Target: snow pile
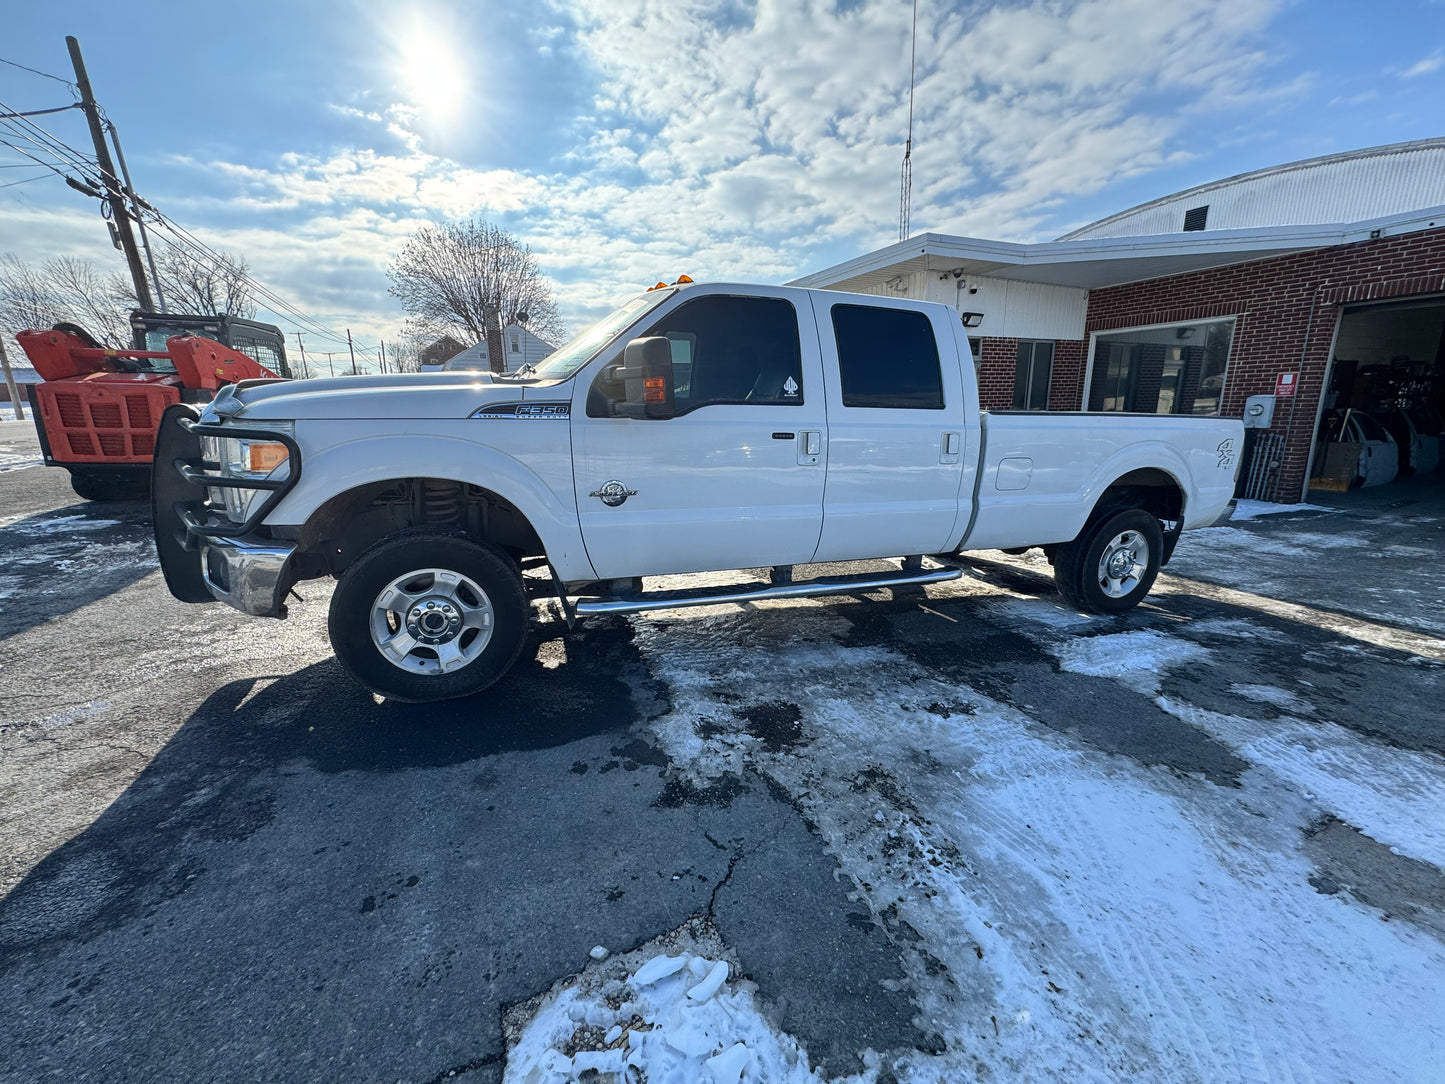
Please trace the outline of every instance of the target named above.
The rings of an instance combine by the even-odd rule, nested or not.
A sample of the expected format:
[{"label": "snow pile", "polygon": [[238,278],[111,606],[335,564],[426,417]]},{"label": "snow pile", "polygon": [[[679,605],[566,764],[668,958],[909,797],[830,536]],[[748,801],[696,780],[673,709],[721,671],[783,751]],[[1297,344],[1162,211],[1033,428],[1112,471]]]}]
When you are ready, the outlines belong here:
[{"label": "snow pile", "polygon": [[624,1084],[644,1080],[652,1084],[742,1084],[765,1081],[816,1084],[823,1079],[810,1070],[806,1054],[790,1036],[776,1032],[759,1011],[751,983],[729,982],[728,962],[685,952],[675,956],[655,955],[624,978],[597,977],[548,996],[508,1053],[505,1084],[556,1084],[583,1079]]},{"label": "snow pile", "polygon": [[1286,513],[1316,512],[1321,513],[1333,513],[1340,510],[1304,503],[1286,505],[1245,499],[1241,499],[1236,504],[1231,517],[1231,521],[1241,521],[1254,519],[1261,516]]}]

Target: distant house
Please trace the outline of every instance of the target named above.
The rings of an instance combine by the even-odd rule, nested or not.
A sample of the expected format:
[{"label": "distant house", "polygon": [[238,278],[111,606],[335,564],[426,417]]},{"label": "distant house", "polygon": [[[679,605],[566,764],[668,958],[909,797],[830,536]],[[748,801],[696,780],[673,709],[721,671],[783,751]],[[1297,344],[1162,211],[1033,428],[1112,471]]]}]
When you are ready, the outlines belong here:
[{"label": "distant house", "polygon": [[421,371],[435,371],[441,369],[445,362],[464,348],[465,344],[449,335],[445,335],[420,351],[420,360]]},{"label": "distant house", "polygon": [[[502,334],[502,346],[504,355],[502,371],[513,372],[528,364],[537,365],[557,348],[515,322],[504,327]],[[447,359],[443,367],[447,370],[476,370],[491,371],[492,367],[486,340],[460,350]]]}]

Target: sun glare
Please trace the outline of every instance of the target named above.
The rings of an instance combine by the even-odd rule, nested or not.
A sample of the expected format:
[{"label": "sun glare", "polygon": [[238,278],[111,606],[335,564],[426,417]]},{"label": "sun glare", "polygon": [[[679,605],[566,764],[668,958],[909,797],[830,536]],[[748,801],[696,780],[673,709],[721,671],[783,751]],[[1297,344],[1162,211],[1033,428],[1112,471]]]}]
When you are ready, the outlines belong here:
[{"label": "sun glare", "polygon": [[419,111],[421,123],[444,128],[459,116],[470,84],[469,74],[464,61],[454,44],[454,37],[437,21],[414,15],[409,22],[399,28],[396,44],[397,85],[409,103]]}]

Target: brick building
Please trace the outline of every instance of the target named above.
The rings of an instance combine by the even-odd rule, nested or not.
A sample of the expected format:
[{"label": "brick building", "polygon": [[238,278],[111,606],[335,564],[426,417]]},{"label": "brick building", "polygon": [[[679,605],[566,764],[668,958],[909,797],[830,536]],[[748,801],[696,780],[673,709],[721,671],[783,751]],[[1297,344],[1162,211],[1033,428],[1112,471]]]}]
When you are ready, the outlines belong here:
[{"label": "brick building", "polygon": [[[1132,208],[1051,242],[1025,245],[926,233],[798,280],[795,284],[935,301],[957,306],[969,331],[985,409],[1245,415],[1247,400],[1266,407],[1251,435],[1250,495],[1288,503],[1299,499],[1324,469],[1318,433],[1334,434],[1347,407],[1402,421],[1408,406],[1426,429],[1445,404],[1445,142],[1444,138],[1335,155],[1241,175]],[[1402,432],[1400,458],[1408,459],[1409,432]]]}]

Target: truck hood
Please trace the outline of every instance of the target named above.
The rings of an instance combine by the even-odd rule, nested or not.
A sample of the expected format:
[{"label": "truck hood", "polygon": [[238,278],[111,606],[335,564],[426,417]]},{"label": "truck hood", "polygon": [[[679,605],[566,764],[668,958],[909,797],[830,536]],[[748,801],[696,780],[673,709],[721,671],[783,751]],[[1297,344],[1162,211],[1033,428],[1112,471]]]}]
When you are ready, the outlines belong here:
[{"label": "truck hood", "polygon": [[559,395],[552,380],[540,385],[495,380],[489,372],[468,372],[374,375],[245,384],[223,389],[211,406],[215,413],[241,422],[322,419],[452,419],[468,417],[481,406],[529,399],[570,397],[570,388]]}]

